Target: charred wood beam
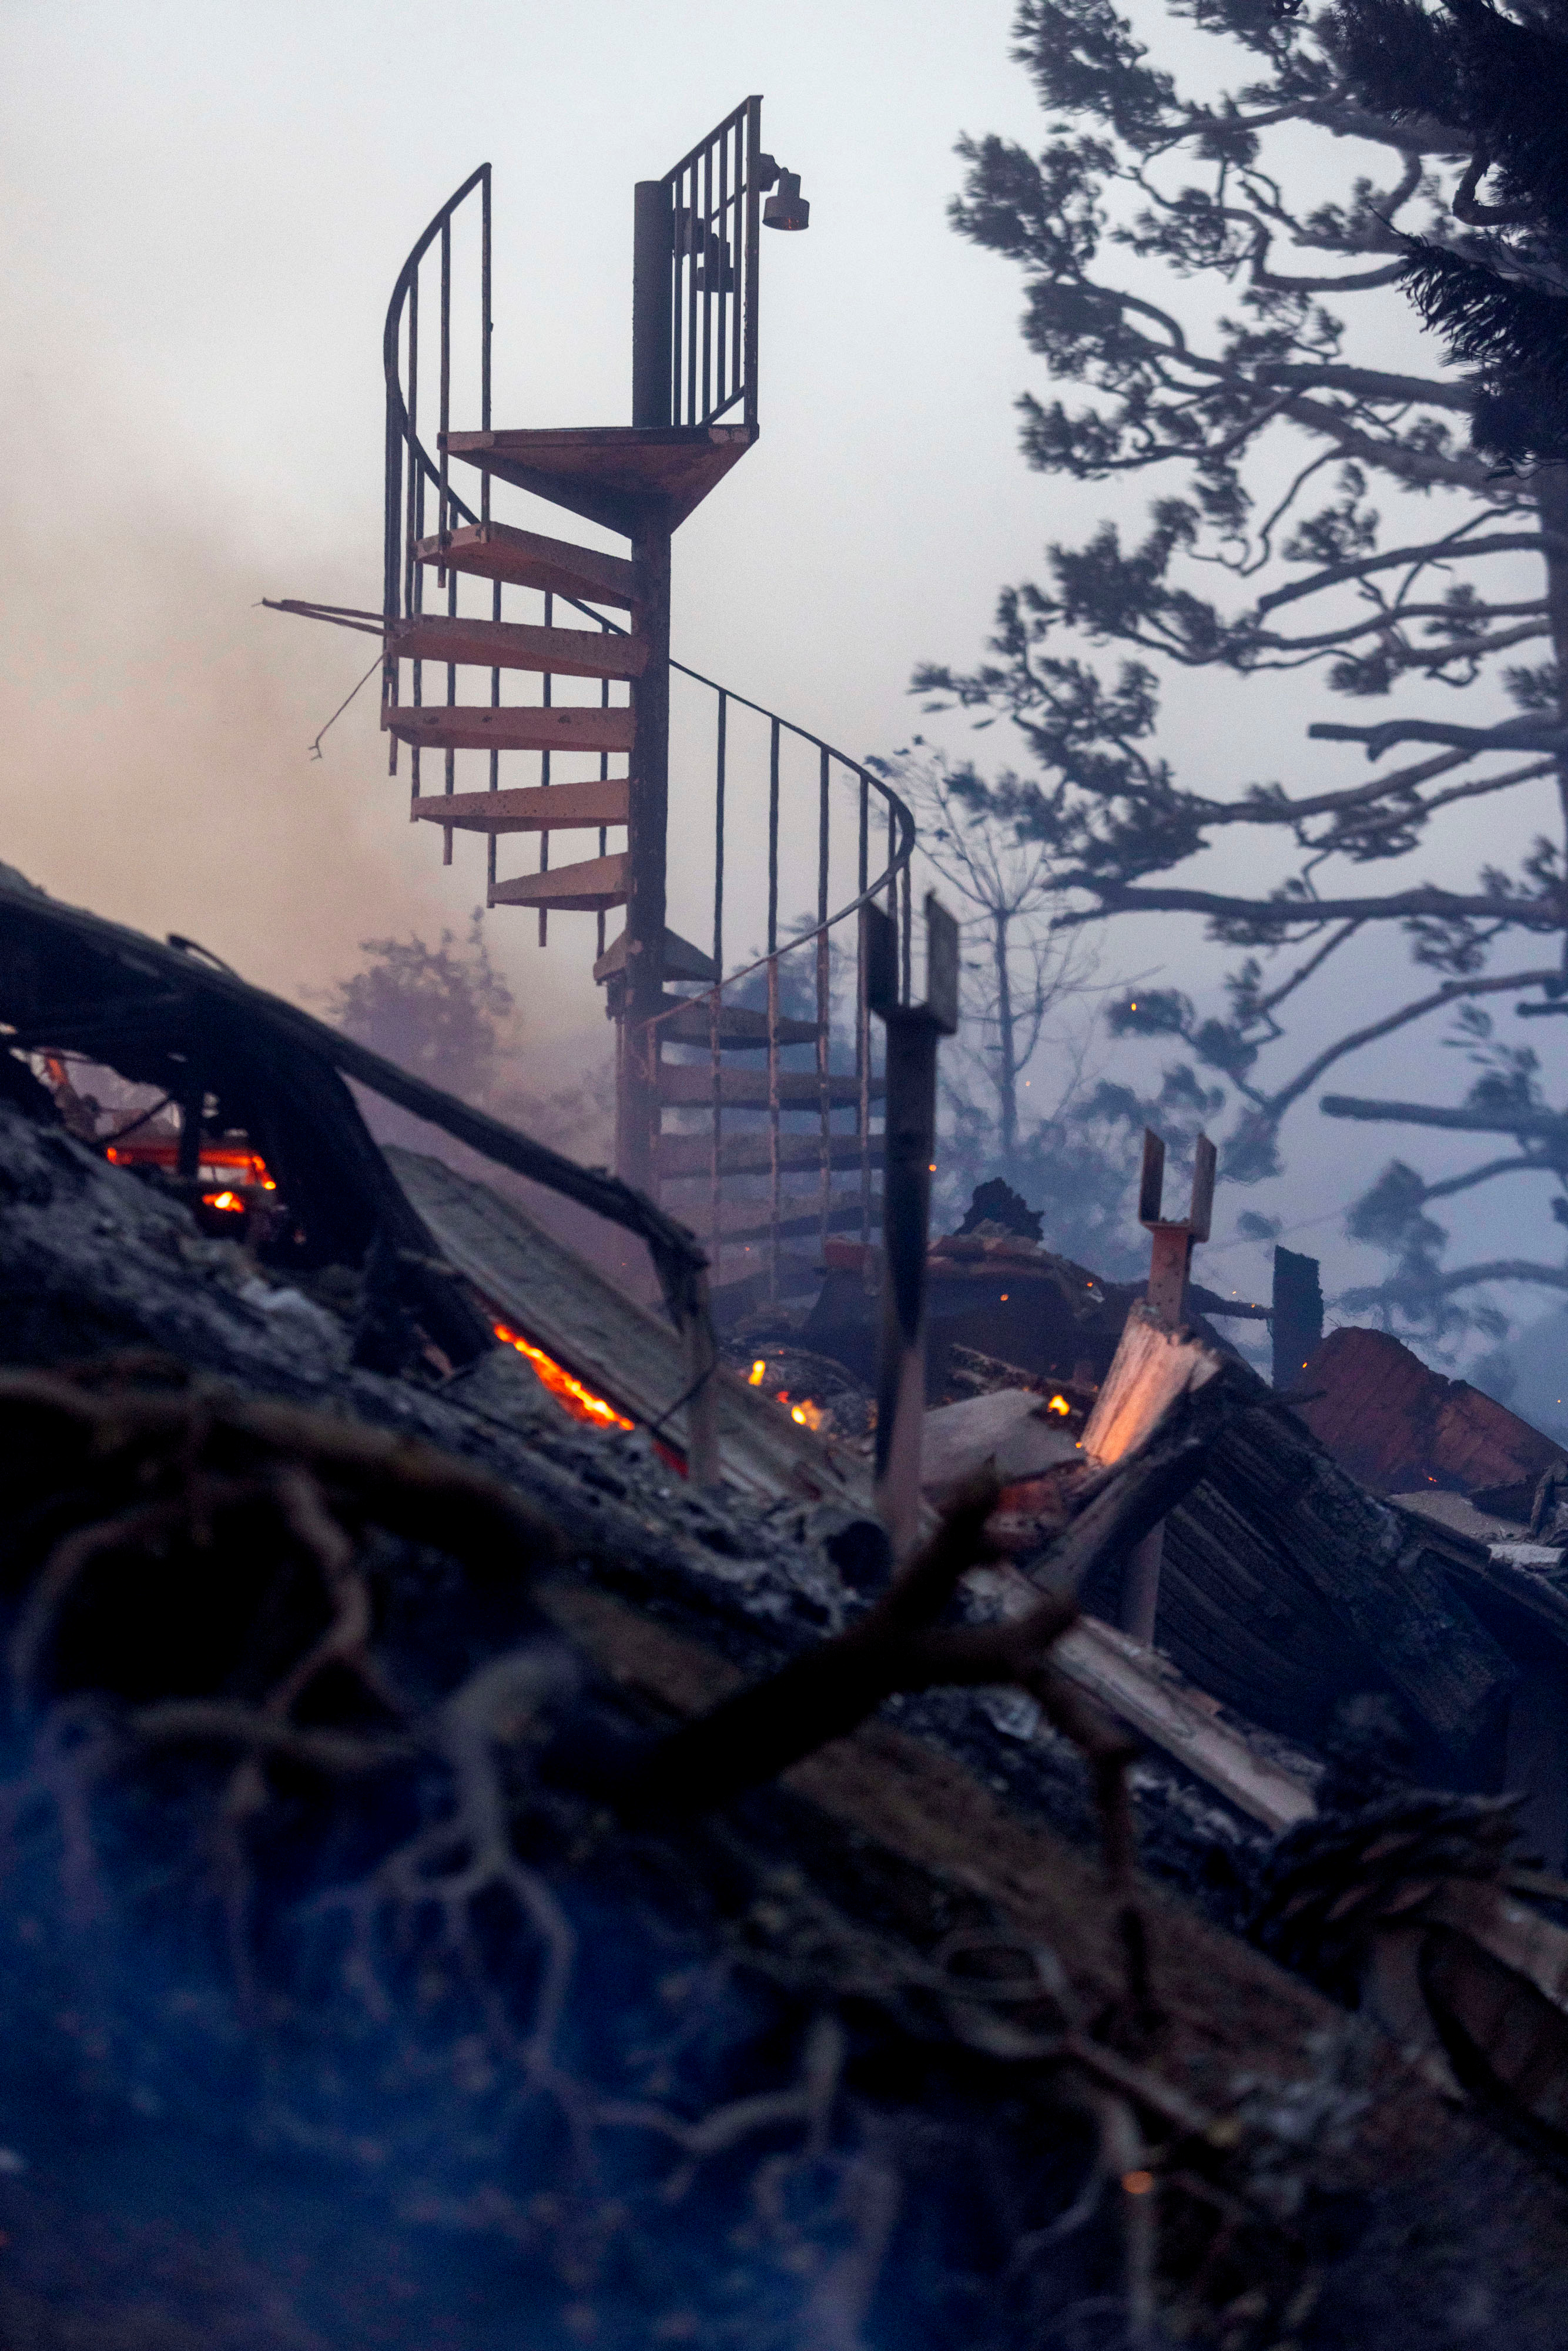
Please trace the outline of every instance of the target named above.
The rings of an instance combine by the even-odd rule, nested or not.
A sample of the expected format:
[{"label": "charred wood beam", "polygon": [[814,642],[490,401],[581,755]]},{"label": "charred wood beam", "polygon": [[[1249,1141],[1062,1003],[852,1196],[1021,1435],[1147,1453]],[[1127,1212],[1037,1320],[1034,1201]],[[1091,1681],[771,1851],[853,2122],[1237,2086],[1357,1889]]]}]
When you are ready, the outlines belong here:
[{"label": "charred wood beam", "polygon": [[[708,1260],[693,1235],[643,1196],[603,1169],[590,1169],[411,1073],[287,1002],[245,982],[235,975],[80,909],[63,907],[17,876],[0,875],[0,1011],[18,1040],[89,1050],[109,1057],[117,1034],[134,1033],[148,1079],[166,1084],[169,1071],[157,1050],[162,1032],[183,1050],[184,1028],[202,1020],[248,1040],[270,1040],[276,1064],[293,1080],[304,1056],[359,1082],[495,1162],[569,1198],[644,1240],[672,1311],[684,1323],[695,1311],[695,1278]],[[86,1000],[83,983],[100,982]]]}]

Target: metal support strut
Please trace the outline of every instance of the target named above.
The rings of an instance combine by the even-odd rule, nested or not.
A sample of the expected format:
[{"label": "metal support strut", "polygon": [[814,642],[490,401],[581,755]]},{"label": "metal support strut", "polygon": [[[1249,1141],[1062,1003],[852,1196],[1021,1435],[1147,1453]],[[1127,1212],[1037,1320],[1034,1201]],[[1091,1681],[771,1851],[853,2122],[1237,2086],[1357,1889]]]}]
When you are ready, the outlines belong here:
[{"label": "metal support strut", "polygon": [[[1185,1318],[1187,1283],[1194,1244],[1209,1238],[1217,1163],[1216,1146],[1202,1134],[1196,1144],[1189,1215],[1185,1221],[1165,1220],[1162,1216],[1166,1145],[1155,1131],[1145,1129],[1138,1217],[1151,1235],[1151,1269],[1146,1296],[1150,1306],[1172,1332],[1179,1329]],[[1119,1613],[1121,1629],[1146,1646],[1154,1644],[1163,1554],[1164,1522],[1159,1522],[1144,1536],[1126,1557]]]},{"label": "metal support strut", "polygon": [[883,1224],[883,1249],[876,1426],[875,1503],[897,1559],[911,1548],[917,1532],[925,1391],[925,1322],[930,1183],[935,1151],[937,1042],[957,1029],[958,930],[956,923],[931,893],[925,899],[928,1000],[919,1007],[900,1002],[898,925],[876,907],[866,906],[862,916],[868,1005],[886,1029],[886,1081]]}]

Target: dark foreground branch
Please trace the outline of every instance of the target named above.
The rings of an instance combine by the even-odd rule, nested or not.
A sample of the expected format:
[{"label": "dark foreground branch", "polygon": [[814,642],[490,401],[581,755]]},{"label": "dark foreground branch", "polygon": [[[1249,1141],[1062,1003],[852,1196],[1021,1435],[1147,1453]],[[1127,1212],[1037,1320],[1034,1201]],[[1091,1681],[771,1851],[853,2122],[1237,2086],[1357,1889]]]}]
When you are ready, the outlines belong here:
[{"label": "dark foreground branch", "polygon": [[[623,1817],[641,1819],[716,1807],[774,1776],[857,1726],[888,1697],[945,1687],[1017,1685],[1033,1695],[1057,1727],[1083,1748],[1101,1783],[1103,1809],[1112,1803],[1112,1782],[1133,1750],[1126,1739],[1054,1672],[1049,1650],[1078,1616],[1077,1591],[1098,1565],[1128,1551],[1196,1486],[1222,1428],[1244,1407],[1221,1378],[1177,1402],[1144,1448],[1117,1467],[1040,1562],[1036,1577],[1047,1589],[1036,1607],[1007,1623],[945,1627],[936,1623],[967,1571],[1003,1555],[988,1525],[1000,1491],[993,1473],[986,1472],[956,1498],[936,1532],[883,1598],[859,1623],[666,1738],[615,1800]],[[1113,1824],[1106,1810],[1107,1841],[1114,1868],[1130,1861],[1130,1832]]]}]

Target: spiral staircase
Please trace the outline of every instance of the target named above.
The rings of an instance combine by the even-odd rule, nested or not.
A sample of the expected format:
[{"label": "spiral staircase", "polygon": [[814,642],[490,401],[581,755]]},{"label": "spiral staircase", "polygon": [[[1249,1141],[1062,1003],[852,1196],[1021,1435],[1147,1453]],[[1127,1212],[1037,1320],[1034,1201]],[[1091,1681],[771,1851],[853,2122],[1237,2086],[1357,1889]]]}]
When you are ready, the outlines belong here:
[{"label": "spiral staircase", "polygon": [[[870,1239],[878,1224],[881,1078],[868,1011],[862,907],[881,902],[900,925],[904,993],[909,995],[911,814],[881,778],[819,737],[671,658],[668,643],[672,536],[757,442],[759,231],[769,188],[768,225],[803,225],[797,183],[760,149],[760,99],[750,98],[666,174],[635,191],[632,424],[620,427],[496,429],[492,422],[492,168],[483,164],[443,205],[402,267],[386,319],[385,588],[381,614],[292,602],[287,608],[380,634],[383,644],[382,718],[393,774],[407,754],[412,821],[439,827],[448,863],[458,834],[484,840],[487,906],[532,912],[541,947],[557,935],[589,959],[572,917],[593,918],[592,974],[616,1027],[617,1168],[705,1238],[717,1288],[742,1281],[736,1302],[779,1299],[804,1287],[831,1233]],[[535,528],[539,500],[629,543],[624,556]],[[453,423],[464,373],[478,424]],[[727,969],[727,938],[746,925],[747,951]],[[478,333],[455,333],[465,286]],[[784,927],[779,907],[789,893],[810,903]]]}]

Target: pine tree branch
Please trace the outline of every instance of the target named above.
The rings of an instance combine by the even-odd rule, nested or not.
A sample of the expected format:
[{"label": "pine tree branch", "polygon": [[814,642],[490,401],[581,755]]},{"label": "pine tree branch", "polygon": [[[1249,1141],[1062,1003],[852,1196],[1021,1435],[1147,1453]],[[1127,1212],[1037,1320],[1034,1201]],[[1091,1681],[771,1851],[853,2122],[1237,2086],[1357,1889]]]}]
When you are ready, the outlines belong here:
[{"label": "pine tree branch", "polygon": [[1553,981],[1560,976],[1553,966],[1501,976],[1446,982],[1434,991],[1349,1034],[1319,1053],[1298,1072],[1297,1076],[1268,1098],[1268,1109],[1276,1121],[1336,1061],[1371,1043],[1456,1002],[1489,995],[1516,993]]},{"label": "pine tree branch", "polygon": [[1364,580],[1375,573],[1408,565],[1417,570],[1430,565],[1466,562],[1479,555],[1523,553],[1568,554],[1568,541],[1539,530],[1500,534],[1483,539],[1466,539],[1456,534],[1438,540],[1382,551],[1370,556],[1323,568],[1304,580],[1294,581],[1260,598],[1256,610],[1260,615],[1344,582]]},{"label": "pine tree branch", "polygon": [[[1379,371],[1335,363],[1291,363],[1266,364],[1254,371],[1254,380],[1262,384],[1291,388],[1337,390],[1352,392],[1362,399],[1437,406],[1468,414],[1474,404],[1474,389],[1456,382],[1385,373]],[[1402,274],[1397,266],[1392,276]]]},{"label": "pine tree branch", "polygon": [[1422,1205],[1469,1189],[1506,1173],[1527,1172],[1556,1176],[1558,1172],[1548,1159],[1536,1155],[1491,1160],[1462,1174],[1425,1186],[1422,1195]]},{"label": "pine tree branch", "polygon": [[1227,924],[1249,924],[1261,935],[1307,927],[1313,932],[1329,923],[1382,921],[1495,922],[1502,925],[1556,932],[1563,927],[1563,905],[1555,896],[1527,899],[1500,893],[1463,895],[1429,885],[1380,896],[1359,898],[1249,898],[1183,888],[1125,885],[1081,872],[1063,874],[1063,886],[1094,891],[1100,903],[1086,911],[1070,910],[1053,918],[1053,927],[1070,928],[1115,914],[1160,912],[1197,914]]},{"label": "pine tree branch", "polygon": [[1568,1270],[1542,1265],[1527,1259],[1501,1259],[1477,1263],[1437,1276],[1436,1289],[1447,1297],[1463,1289],[1500,1280],[1522,1282],[1559,1290],[1568,1290]]},{"label": "pine tree branch", "polygon": [[1568,1116],[1523,1103],[1514,1109],[1431,1105],[1371,1098],[1325,1094],[1319,1103],[1320,1110],[1329,1117],[1369,1123],[1399,1123],[1456,1132],[1508,1134],[1522,1141],[1530,1137],[1558,1147],[1568,1156]]},{"label": "pine tree branch", "polygon": [[1468,727],[1453,723],[1406,717],[1365,726],[1326,722],[1313,722],[1307,730],[1310,739],[1364,743],[1368,759],[1375,760],[1388,748],[1404,742],[1427,742],[1445,745],[1473,754],[1494,750],[1522,749],[1558,756],[1568,749],[1568,725],[1560,719],[1529,716],[1500,722],[1490,727]]}]

